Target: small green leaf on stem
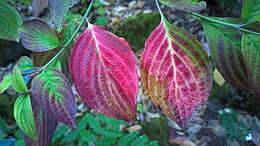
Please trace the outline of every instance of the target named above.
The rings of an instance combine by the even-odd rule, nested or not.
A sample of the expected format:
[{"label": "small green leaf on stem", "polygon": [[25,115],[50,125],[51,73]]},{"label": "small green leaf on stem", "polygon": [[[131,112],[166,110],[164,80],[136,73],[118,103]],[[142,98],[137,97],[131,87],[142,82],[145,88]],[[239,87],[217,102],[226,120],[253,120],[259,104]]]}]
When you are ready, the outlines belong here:
[{"label": "small green leaf on stem", "polygon": [[26,135],[30,137],[32,139],[37,140],[36,126],[34,118],[34,113],[33,113],[31,104],[30,97],[29,95],[25,96],[19,96],[14,105],[14,117],[18,125]]},{"label": "small green leaf on stem", "polygon": [[17,65],[16,65],[13,70],[12,73],[12,86],[16,92],[20,93],[24,93],[28,92],[28,89],[25,83],[21,73],[20,70],[19,70]]}]

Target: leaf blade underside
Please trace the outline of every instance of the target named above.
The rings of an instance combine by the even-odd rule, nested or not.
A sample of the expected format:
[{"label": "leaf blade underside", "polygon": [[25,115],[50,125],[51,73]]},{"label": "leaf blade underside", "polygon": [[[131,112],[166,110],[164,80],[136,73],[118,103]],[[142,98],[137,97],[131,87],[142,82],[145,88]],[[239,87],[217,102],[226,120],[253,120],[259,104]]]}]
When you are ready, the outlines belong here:
[{"label": "leaf blade underside", "polygon": [[168,23],[166,19],[163,16],[160,24],[150,35],[145,44],[145,49],[142,55],[141,62],[141,78],[143,86],[155,106],[161,109],[164,114],[165,114],[177,123],[181,128],[185,128],[185,126],[192,116],[196,109],[200,108],[200,105],[206,102],[212,85],[212,81],[208,56],[205,50],[203,50],[202,45],[196,40],[189,37],[188,33],[181,29]]},{"label": "leaf blade underside", "polygon": [[128,44],[124,39],[120,38],[105,30],[104,27],[89,24],[87,29],[79,38],[73,48],[70,60],[70,70],[73,82],[80,96],[90,107],[107,116],[113,118],[128,121],[132,121],[136,120],[136,97],[138,89],[138,76],[135,57]]}]

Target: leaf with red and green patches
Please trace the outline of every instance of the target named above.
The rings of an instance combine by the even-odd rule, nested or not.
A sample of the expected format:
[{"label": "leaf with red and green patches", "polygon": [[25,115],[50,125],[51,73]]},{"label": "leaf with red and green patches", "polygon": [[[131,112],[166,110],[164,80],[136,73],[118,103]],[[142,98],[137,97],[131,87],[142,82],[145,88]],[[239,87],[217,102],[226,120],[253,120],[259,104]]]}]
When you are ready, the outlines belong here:
[{"label": "leaf with red and green patches", "polygon": [[260,98],[260,37],[259,35],[249,34],[243,34],[242,45],[243,53],[247,70],[247,74],[249,79],[250,84],[250,88],[254,91],[255,95]]},{"label": "leaf with red and green patches", "polygon": [[[205,31],[211,54],[215,63],[216,67],[221,74],[222,74],[226,81],[230,83],[235,87],[249,92],[250,84],[248,80],[245,62],[242,52],[241,45],[242,34],[237,29],[233,28],[223,25],[215,23],[209,23],[211,22],[201,20],[203,27]],[[240,19],[230,18],[211,18],[228,23],[236,24],[240,24],[241,23]]]},{"label": "leaf with red and green patches", "polygon": [[38,16],[47,6],[48,4],[47,0],[34,0],[31,2],[32,12],[34,16]]},{"label": "leaf with red and green patches", "polygon": [[34,118],[36,123],[36,131],[38,139],[39,140],[34,140],[23,134],[24,141],[26,142],[27,146],[49,146],[51,143],[55,130],[57,126],[57,121],[48,115],[49,114],[42,110],[41,110],[34,98],[33,96],[31,99],[31,101],[32,109],[34,114]]},{"label": "leaf with red and green patches", "polygon": [[198,2],[195,0],[159,0],[161,3],[171,7],[173,7],[177,9],[183,10],[194,11],[200,11],[206,8],[207,6],[205,1],[202,1]]},{"label": "leaf with red and green patches", "polygon": [[42,52],[51,50],[59,46],[59,40],[55,33],[52,29],[47,23],[40,19],[33,19],[28,21],[27,21],[18,29],[19,36],[24,47],[32,51],[37,52]]},{"label": "leaf with red and green patches", "polygon": [[74,128],[76,128],[76,123],[75,119],[76,109],[75,97],[73,93],[72,89],[67,79],[66,78],[59,70],[55,69],[47,69],[33,78],[32,83],[32,94],[34,98],[35,98],[41,108],[50,115],[50,116],[58,121],[63,123]]},{"label": "leaf with red and green patches", "polygon": [[87,30],[80,36],[72,50],[70,61],[70,70],[73,82],[81,98],[91,107],[97,111],[111,118],[128,121],[132,121],[136,120],[136,98],[138,90],[138,80],[137,63],[134,55],[129,45],[123,38],[119,38],[113,34],[105,30],[104,27],[88,24]]},{"label": "leaf with red and green patches", "polygon": [[207,53],[202,47],[202,45],[195,39],[191,38],[187,32],[169,23],[162,14],[161,22],[159,26],[151,33],[145,44],[145,49],[142,55],[140,69],[142,85],[155,106],[161,109],[163,113],[178,124],[181,128],[185,128],[185,126],[192,117],[195,112],[200,109],[202,104],[206,102],[209,95],[212,84],[212,80],[209,61]]},{"label": "leaf with red and green patches", "polygon": [[62,28],[66,14],[70,7],[71,7],[75,4],[79,3],[79,0],[48,0],[48,4],[50,11],[53,24],[56,26],[56,31],[59,32],[63,29]]}]

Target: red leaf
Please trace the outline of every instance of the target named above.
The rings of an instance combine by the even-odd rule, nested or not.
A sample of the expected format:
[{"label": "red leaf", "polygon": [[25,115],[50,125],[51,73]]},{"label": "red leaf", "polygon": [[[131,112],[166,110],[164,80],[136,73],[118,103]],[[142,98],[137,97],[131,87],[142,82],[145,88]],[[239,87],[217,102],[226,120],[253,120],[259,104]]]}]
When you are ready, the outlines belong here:
[{"label": "red leaf", "polygon": [[162,20],[160,24],[151,34],[146,42],[144,52],[141,59],[141,78],[144,88],[152,101],[157,107],[161,109],[163,113],[176,122],[180,127],[184,128],[186,124],[191,118],[194,112],[199,108],[201,104],[205,103],[210,92],[212,81],[209,70],[209,60],[206,52],[198,41],[189,37],[188,33],[178,27],[171,25],[162,15]]},{"label": "red leaf", "polygon": [[70,60],[70,70],[73,82],[80,96],[90,107],[107,116],[113,118],[128,121],[132,121],[136,120],[136,97],[138,90],[138,76],[136,59],[127,42],[123,39],[118,37],[107,31],[102,27],[89,24],[87,29],[79,38],[74,46]]}]

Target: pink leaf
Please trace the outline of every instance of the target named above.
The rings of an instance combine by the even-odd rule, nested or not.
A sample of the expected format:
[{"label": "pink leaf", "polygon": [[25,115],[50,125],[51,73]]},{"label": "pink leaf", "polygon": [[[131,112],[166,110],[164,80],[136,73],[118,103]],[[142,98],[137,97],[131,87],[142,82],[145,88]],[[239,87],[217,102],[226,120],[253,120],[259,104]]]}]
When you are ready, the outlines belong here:
[{"label": "pink leaf", "polygon": [[113,118],[128,121],[132,121],[136,120],[136,97],[138,89],[138,80],[137,65],[135,57],[128,44],[124,39],[118,37],[107,31],[102,27],[89,24],[87,29],[79,38],[74,46],[70,60],[70,70],[73,82],[80,96],[90,107],[107,116]]},{"label": "pink leaf", "polygon": [[160,24],[150,35],[145,44],[145,49],[142,55],[141,62],[141,79],[145,90],[155,106],[161,109],[163,113],[176,122],[180,127],[184,128],[187,123],[191,118],[195,110],[201,107],[199,106],[206,102],[211,88],[212,81],[211,77],[209,61],[207,53],[202,47],[202,45],[196,40],[191,38],[184,30],[172,25],[163,16]]}]

